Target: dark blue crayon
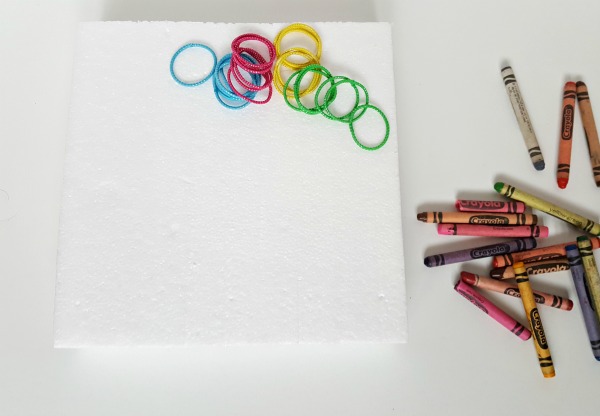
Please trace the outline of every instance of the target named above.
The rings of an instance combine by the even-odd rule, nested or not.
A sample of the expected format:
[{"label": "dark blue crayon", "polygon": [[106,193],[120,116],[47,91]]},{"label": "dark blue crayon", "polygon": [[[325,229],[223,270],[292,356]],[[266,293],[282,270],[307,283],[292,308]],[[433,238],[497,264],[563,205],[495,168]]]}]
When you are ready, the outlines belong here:
[{"label": "dark blue crayon", "polygon": [[565,247],[567,257],[569,261],[572,276],[581,308],[584,320],[591,346],[593,354],[596,360],[600,361],[600,324],[591,303],[589,293],[585,279],[585,272],[578,248],[575,244],[570,244]]},{"label": "dark blue crayon", "polygon": [[528,237],[489,245],[485,246],[462,250],[434,255],[425,257],[424,264],[428,267],[432,267],[461,262],[515,252],[533,249],[538,245],[534,238]]}]

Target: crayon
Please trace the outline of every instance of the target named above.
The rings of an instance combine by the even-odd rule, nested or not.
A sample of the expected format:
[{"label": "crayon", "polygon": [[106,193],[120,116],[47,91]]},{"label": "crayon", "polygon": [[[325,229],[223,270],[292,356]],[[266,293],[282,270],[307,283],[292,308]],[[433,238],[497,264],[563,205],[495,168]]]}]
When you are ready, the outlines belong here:
[{"label": "crayon", "polygon": [[494,256],[500,254],[507,253],[535,248],[537,244],[534,238],[529,237],[507,241],[479,247],[461,250],[439,254],[425,257],[424,264],[428,267],[432,267],[461,262]]},{"label": "crayon", "polygon": [[560,219],[596,236],[600,235],[600,224],[560,207],[525,192],[521,191],[510,185],[499,182],[493,186],[497,192],[510,198],[518,200],[523,202],[527,205]]},{"label": "crayon", "polygon": [[563,98],[560,135],[559,140],[559,147],[557,171],[557,186],[562,189],[566,188],[569,179],[572,143],[572,136],[573,132],[576,91],[576,84],[573,82],[567,82],[564,87],[563,94]]},{"label": "crayon", "polygon": [[588,146],[589,155],[592,167],[593,174],[596,186],[600,187],[600,142],[593,115],[591,104],[587,87],[584,82],[579,81],[576,84],[577,97],[583,126]]},{"label": "crayon", "polygon": [[456,208],[460,211],[467,212],[485,212],[508,213],[525,213],[525,204],[519,201],[505,201],[461,200],[457,200],[455,204]]},{"label": "crayon", "polygon": [[536,225],[538,219],[536,215],[531,214],[497,213],[448,212],[423,212],[416,215],[418,220],[427,223],[452,223],[498,225]]},{"label": "crayon", "polygon": [[[558,258],[546,259],[535,262],[524,263],[529,275],[534,275],[564,271],[569,269],[569,263],[566,257],[556,257]],[[490,278],[503,280],[515,278],[514,266],[504,266],[506,267],[495,268],[490,271]]]},{"label": "crayon", "polygon": [[[542,247],[526,251],[511,253],[494,257],[493,262],[493,267],[503,267],[520,261],[526,263],[528,263],[548,259],[566,256],[565,246],[570,245],[576,245],[575,241],[571,242],[563,243],[550,246]],[[593,249],[598,249],[600,246],[600,238],[596,237],[590,238]]]},{"label": "crayon", "polygon": [[[499,280],[495,280],[491,278],[463,271],[461,274],[461,280],[467,284],[475,287],[500,293],[519,298],[521,297],[518,287],[515,284]],[[570,299],[547,293],[533,290],[533,293],[537,304],[539,304],[552,307],[566,311],[570,311],[573,307],[573,303]]]},{"label": "crayon", "polygon": [[544,169],[545,165],[542,153],[540,148],[528,113],[512,68],[509,65],[501,70],[501,74],[514,112],[521,132],[529,152],[529,155],[535,169],[539,171]]},{"label": "crayon", "polygon": [[443,223],[438,225],[438,234],[443,235],[487,236],[490,237],[528,237],[547,238],[549,233],[548,227],[544,226],[531,225],[515,226],[499,226],[487,225],[465,224],[453,224]]},{"label": "crayon", "polygon": [[584,321],[590,342],[593,354],[596,360],[600,361],[600,323],[596,314],[592,306],[592,302],[589,296],[589,291],[585,279],[585,274],[582,261],[577,247],[574,243],[566,247],[567,257],[570,263],[570,268],[580,305]]},{"label": "crayon", "polygon": [[518,322],[504,311],[482,295],[476,291],[470,286],[459,280],[453,289],[486,314],[506,328],[511,332],[523,340],[527,340],[531,338],[531,332],[524,326]]},{"label": "crayon", "polygon": [[590,240],[585,236],[581,236],[577,238],[577,244],[582,262],[585,273],[585,278],[592,302],[592,306],[600,322],[600,276],[591,246]]},{"label": "crayon", "polygon": [[538,356],[539,363],[542,373],[545,378],[550,378],[555,376],[555,372],[547,340],[540,315],[537,307],[527,272],[522,262],[519,262],[514,265],[516,274],[516,281],[520,292],[523,305],[533,336],[534,345]]}]

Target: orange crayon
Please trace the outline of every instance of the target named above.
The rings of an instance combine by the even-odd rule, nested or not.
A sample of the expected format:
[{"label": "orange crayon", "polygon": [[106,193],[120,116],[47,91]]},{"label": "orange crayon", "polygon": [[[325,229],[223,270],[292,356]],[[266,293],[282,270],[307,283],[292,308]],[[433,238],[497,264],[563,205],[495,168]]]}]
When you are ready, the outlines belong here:
[{"label": "orange crayon", "polygon": [[582,122],[588,146],[589,155],[592,167],[593,174],[596,186],[600,187],[600,142],[595,123],[588,91],[586,84],[580,81],[576,83],[577,98],[579,105]]},{"label": "orange crayon", "polygon": [[[569,270],[570,266],[566,257],[555,257],[557,258],[546,259],[534,262],[524,263],[526,269],[529,275],[533,275],[557,272],[562,271]],[[515,271],[512,265],[504,267],[495,268],[490,271],[490,278],[502,280],[515,278]]]},{"label": "orange crayon", "polygon": [[573,129],[576,94],[576,84],[573,82],[567,82],[564,87],[562,111],[562,119],[559,144],[559,148],[557,172],[557,183],[560,189],[565,189],[569,181],[571,154]]},{"label": "orange crayon", "polygon": [[492,225],[536,225],[538,219],[536,215],[530,214],[493,213],[485,212],[473,213],[475,212],[458,212],[453,211],[449,212],[422,212],[417,215],[417,220],[428,223],[444,223]]},{"label": "orange crayon", "polygon": [[[549,246],[536,248],[531,250],[511,253],[495,256],[493,260],[493,267],[497,268],[511,265],[517,262],[529,263],[538,261],[566,256],[566,246],[576,244],[576,242],[568,242]],[[592,237],[589,238],[592,245],[592,249],[596,249],[600,248],[600,237]]]}]

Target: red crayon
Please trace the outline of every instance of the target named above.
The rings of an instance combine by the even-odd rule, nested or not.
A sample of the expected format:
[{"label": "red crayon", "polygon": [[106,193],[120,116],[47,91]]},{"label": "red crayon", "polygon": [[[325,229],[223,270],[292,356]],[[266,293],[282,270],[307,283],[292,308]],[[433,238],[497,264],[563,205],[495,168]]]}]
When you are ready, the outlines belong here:
[{"label": "red crayon", "polygon": [[548,238],[548,227],[544,226],[529,225],[517,226],[498,226],[488,225],[466,224],[453,224],[443,223],[438,225],[438,234],[443,235],[487,236],[490,237],[527,237]]},{"label": "red crayon", "polygon": [[514,334],[523,340],[528,340],[531,336],[531,332],[525,327],[474,289],[470,286],[459,280],[454,288],[457,292],[476,306],[482,311],[495,320]]},{"label": "red crayon", "polygon": [[576,98],[576,84],[573,82],[567,82],[564,87],[563,97],[561,131],[560,132],[558,160],[557,173],[557,181],[558,187],[562,189],[566,188],[569,179],[573,129]]},{"label": "red crayon", "polygon": [[456,208],[460,211],[469,212],[489,212],[512,213],[524,213],[526,205],[520,201],[504,201],[470,200],[457,200],[455,204]]}]

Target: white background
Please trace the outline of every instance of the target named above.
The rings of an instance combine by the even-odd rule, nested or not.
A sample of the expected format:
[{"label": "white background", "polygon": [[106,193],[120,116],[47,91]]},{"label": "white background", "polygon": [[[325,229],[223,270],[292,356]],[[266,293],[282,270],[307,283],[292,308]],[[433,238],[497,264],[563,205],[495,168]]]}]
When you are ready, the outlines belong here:
[{"label": "white background", "polygon": [[[422,265],[423,255],[476,244],[467,238],[436,236],[434,226],[416,222],[416,212],[433,209],[450,209],[455,198],[494,197],[492,186],[497,179],[507,181],[597,220],[600,203],[600,191],[594,186],[579,117],[576,121],[571,184],[562,192],[555,185],[561,88],[568,77],[586,81],[594,108],[600,115],[600,5],[591,1],[453,1],[251,1],[59,0],[54,1],[2,0],[0,4],[0,183],[1,216],[11,218],[0,223],[0,413],[8,415],[338,415],[510,414],[521,410],[541,414],[583,414],[597,409],[600,364],[593,360],[577,305],[570,313],[542,307],[541,311],[558,377],[545,381],[540,373],[532,344],[518,340],[451,290],[460,270],[486,273],[490,261],[428,269]],[[219,347],[176,349],[121,349],[53,350],[53,310],[57,232],[76,22],[93,20],[169,20],[258,22],[325,21],[392,21],[394,26],[396,90],[410,341],[405,345],[342,345]],[[544,172],[536,172],[531,166],[499,75],[502,62],[512,63],[548,165]],[[569,272],[535,278],[536,287],[576,298]],[[550,244],[574,239],[579,232],[541,213],[540,220],[551,228]],[[524,322],[519,300],[488,295]]]}]

